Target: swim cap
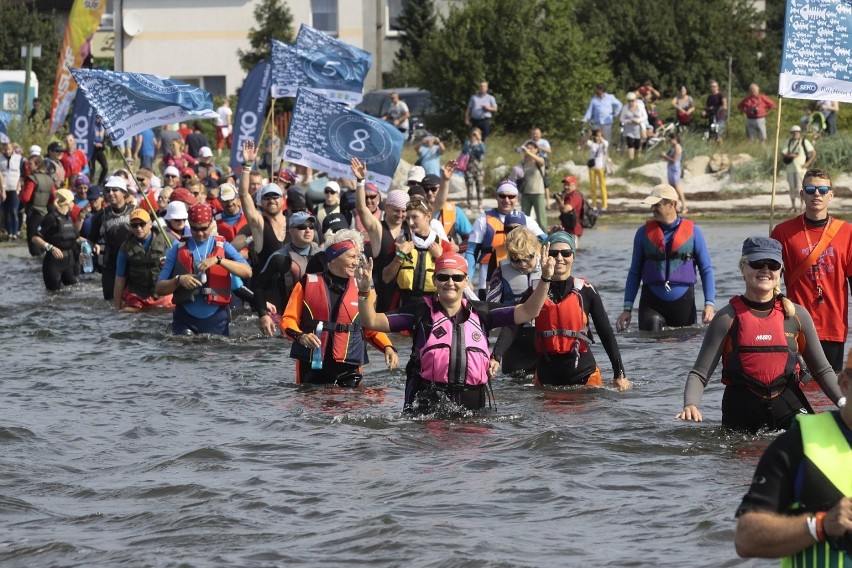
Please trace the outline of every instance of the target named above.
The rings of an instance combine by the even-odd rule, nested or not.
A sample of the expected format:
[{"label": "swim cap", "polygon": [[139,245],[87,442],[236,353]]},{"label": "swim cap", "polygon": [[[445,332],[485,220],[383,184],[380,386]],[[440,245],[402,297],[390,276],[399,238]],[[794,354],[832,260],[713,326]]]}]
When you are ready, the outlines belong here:
[{"label": "swim cap", "polygon": [[437,259],[436,258],[434,272],[435,274],[442,270],[449,269],[453,269],[458,270],[467,274],[468,270],[467,260],[456,252],[446,252]]},{"label": "swim cap", "polygon": [[564,243],[568,244],[572,251],[574,251],[576,247],[576,241],[575,236],[564,231],[557,231],[550,235],[547,240],[547,244]]}]

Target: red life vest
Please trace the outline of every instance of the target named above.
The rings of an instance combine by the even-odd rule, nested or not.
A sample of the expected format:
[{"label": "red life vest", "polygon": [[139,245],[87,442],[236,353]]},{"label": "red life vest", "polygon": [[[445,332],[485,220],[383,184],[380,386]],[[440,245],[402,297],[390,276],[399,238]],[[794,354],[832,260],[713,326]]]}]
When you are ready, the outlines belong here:
[{"label": "red life vest", "polygon": [[757,317],[738,295],[729,301],[737,313],[728,333],[722,356],[723,370],[722,383],[726,385],[745,385],[757,390],[756,394],[769,398],[778,394],[790,380],[797,380],[797,353],[790,351],[784,328],[785,315],[780,300],[776,301],[768,317]]},{"label": "red life vest", "polygon": [[[207,282],[200,288],[193,290],[187,290],[181,287],[174,293],[173,300],[174,304],[191,302],[196,294],[205,294],[207,303],[215,305],[229,305],[232,299],[231,288],[231,276],[227,269],[218,264],[214,264],[206,270]],[[195,272],[193,256],[187,245],[188,240],[179,244],[175,274],[194,274]],[[214,244],[207,258],[225,255],[224,247],[225,239],[219,235],[214,238]]]},{"label": "red life vest", "polygon": [[247,225],[247,219],[242,211],[240,217],[234,225],[230,225],[222,219],[222,214],[217,214],[216,218],[218,234],[225,238],[228,242],[232,242],[242,228]]},{"label": "red life vest", "polygon": [[[694,234],[694,223],[691,219],[682,218],[680,223],[676,229],[672,241],[671,251],[674,255]],[[666,259],[666,248],[664,234],[660,225],[656,221],[650,220],[645,223],[645,230],[647,238],[654,246],[660,254],[662,259]]]},{"label": "red life vest", "polygon": [[[323,273],[308,273],[303,281],[303,303],[300,328],[303,332],[314,332],[318,322],[323,321],[322,346],[322,353],[326,355],[328,342],[332,341],[332,357],[334,361],[357,365],[361,365],[367,362],[366,345],[363,331],[358,321],[358,293],[354,278],[350,278],[345,290],[340,300],[337,317],[333,323],[329,321],[332,307],[330,295]],[[303,346],[298,342],[294,342],[290,357],[306,361],[310,360],[311,350]]]},{"label": "red life vest", "polygon": [[585,311],[582,298],[579,292],[586,284],[583,279],[575,278],[573,290],[557,304],[548,297],[535,321],[536,349],[538,353],[547,354],[567,354],[572,352],[576,355],[589,350],[589,344],[593,342],[588,324],[588,317]]}]

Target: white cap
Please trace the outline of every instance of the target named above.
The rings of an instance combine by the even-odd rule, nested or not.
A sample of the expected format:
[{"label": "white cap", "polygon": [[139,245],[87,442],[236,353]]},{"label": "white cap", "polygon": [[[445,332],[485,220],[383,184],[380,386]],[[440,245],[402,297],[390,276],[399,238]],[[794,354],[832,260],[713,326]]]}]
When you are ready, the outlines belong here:
[{"label": "white cap", "polygon": [[232,184],[228,183],[224,183],[219,186],[219,198],[220,202],[225,202],[234,200],[237,196],[237,191],[236,187]]},{"label": "white cap", "polygon": [[173,201],[168,204],[165,216],[163,217],[167,220],[184,220],[188,219],[188,213],[185,202],[179,201]]},{"label": "white cap", "polygon": [[679,202],[679,197],[674,187],[668,184],[659,184],[654,187],[650,195],[642,201],[642,205],[655,205],[664,199],[675,202]]},{"label": "white cap", "polygon": [[790,132],[801,132],[801,127],[797,125],[795,125],[791,127]]},{"label": "white cap", "polygon": [[29,155],[32,156],[41,156],[42,154],[42,150],[40,146],[36,145],[32,145],[29,149]]},{"label": "white cap", "polygon": [[199,152],[199,156],[202,157],[212,157],[213,155],[212,151],[209,147],[205,146],[200,148]]},{"label": "white cap", "polygon": [[626,97],[628,101],[636,100],[637,97],[635,92],[629,92]]},{"label": "white cap", "polygon": [[332,189],[334,192],[339,194],[341,190],[339,183],[338,183],[334,181],[331,181],[327,182],[324,189]]},{"label": "white cap", "polygon": [[177,167],[173,166],[169,166],[165,168],[164,172],[164,176],[172,175],[176,177],[180,177],[180,172]]},{"label": "white cap", "polygon": [[414,165],[408,172],[407,182],[415,182],[419,184],[422,181],[426,174],[425,169],[421,166]]},{"label": "white cap", "polygon": [[123,177],[119,176],[110,176],[106,181],[104,185],[105,188],[118,188],[125,192],[128,192],[127,180]]}]

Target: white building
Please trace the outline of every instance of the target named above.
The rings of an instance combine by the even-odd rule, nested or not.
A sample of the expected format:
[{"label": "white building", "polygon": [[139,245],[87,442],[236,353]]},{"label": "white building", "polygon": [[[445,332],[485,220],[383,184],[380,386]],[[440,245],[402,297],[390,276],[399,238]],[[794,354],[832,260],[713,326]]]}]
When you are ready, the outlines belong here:
[{"label": "white building", "polygon": [[[244,79],[245,73],[239,65],[237,51],[249,49],[248,31],[255,26],[254,9],[260,0],[112,0],[103,21],[100,45],[114,46],[115,70],[133,71],[167,76],[201,86],[215,95],[234,94]],[[365,83],[365,91],[377,87],[377,67],[387,73],[392,67],[399,36],[395,23],[406,0],[286,0],[294,21],[294,32],[305,23],[374,54],[373,66]],[[114,33],[113,41],[109,41],[109,33]],[[381,52],[376,51],[377,43],[381,45]]]}]

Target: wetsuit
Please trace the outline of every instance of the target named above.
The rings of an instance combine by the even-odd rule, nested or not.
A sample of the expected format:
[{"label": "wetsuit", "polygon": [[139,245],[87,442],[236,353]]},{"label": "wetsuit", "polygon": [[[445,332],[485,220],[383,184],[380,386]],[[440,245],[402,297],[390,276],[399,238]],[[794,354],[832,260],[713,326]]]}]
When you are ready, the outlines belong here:
[{"label": "wetsuit", "polygon": [[[791,377],[791,384],[779,392],[773,392],[773,398],[767,398],[742,382],[730,377],[723,396],[722,422],[725,426],[740,430],[755,431],[761,428],[786,428],[795,415],[809,408],[795,377]],[[731,336],[737,331],[734,325],[736,311],[733,305],[729,304],[716,313],[709,326],[693,369],[688,373],[684,395],[684,407],[699,404],[704,390],[716,366],[737,338]],[[839,390],[836,377],[820,346],[811,317],[805,309],[795,303],[795,317],[784,317],[783,330],[790,352],[802,355],[811,373],[827,396],[836,403],[842,395]],[[742,301],[750,310],[750,317],[766,318],[775,310],[779,309],[775,300],[759,303],[740,297]]]},{"label": "wetsuit", "polygon": [[51,209],[42,219],[35,233],[48,243],[62,251],[63,259],[56,259],[51,251],[45,252],[42,269],[44,282],[47,289],[53,291],[58,290],[64,285],[70,285],[78,283],[79,266],[75,261],[75,255],[74,250],[76,246],[77,232],[69,212],[63,215]]},{"label": "wetsuit", "polygon": [[271,302],[277,308],[277,313],[281,314],[296,283],[302,278],[310,258],[318,252],[319,248],[315,243],[311,243],[304,250],[296,250],[291,241],[272,254],[263,267],[255,281],[256,286],[253,301],[253,309],[261,316],[268,315],[267,302]]},{"label": "wetsuit", "polygon": [[94,216],[90,233],[90,240],[103,240],[102,250],[103,262],[98,262],[102,268],[102,284],[103,296],[105,300],[113,300],[115,275],[118,254],[122,245],[133,233],[130,223],[130,215],[136,206],[132,204],[126,204],[122,209],[116,210],[111,207],[104,207]]}]

